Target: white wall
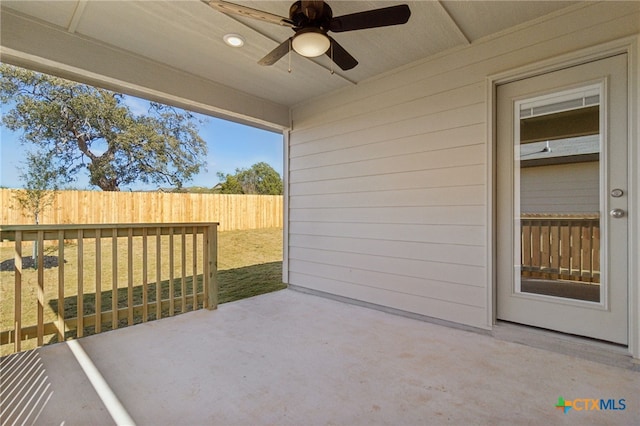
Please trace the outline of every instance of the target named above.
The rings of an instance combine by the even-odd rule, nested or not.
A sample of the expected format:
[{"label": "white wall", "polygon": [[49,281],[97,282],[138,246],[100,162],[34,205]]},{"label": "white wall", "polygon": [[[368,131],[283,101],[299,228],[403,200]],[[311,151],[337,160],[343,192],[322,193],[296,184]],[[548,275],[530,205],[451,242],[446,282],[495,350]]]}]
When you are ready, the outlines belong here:
[{"label": "white wall", "polygon": [[640,32],[640,2],[610,4],[582,4],[577,7],[459,49],[419,62],[292,109],[293,129],[290,136],[289,211],[289,283],[299,286],[481,328],[491,328],[488,302],[491,291],[486,267],[491,258],[487,216],[488,168],[487,122],[488,112],[487,76]]}]

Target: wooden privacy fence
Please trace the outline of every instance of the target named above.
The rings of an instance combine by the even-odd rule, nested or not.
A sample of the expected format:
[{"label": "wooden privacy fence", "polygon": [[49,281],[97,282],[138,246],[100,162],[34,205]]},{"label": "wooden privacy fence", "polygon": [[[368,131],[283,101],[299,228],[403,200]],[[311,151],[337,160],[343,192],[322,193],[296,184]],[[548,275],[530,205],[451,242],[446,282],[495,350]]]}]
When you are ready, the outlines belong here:
[{"label": "wooden privacy fence", "polygon": [[[46,207],[40,218],[40,224],[95,224],[128,223],[216,222],[220,224],[219,231],[283,227],[283,197],[266,195],[212,194],[187,193],[139,192],[69,191],[57,191],[54,196],[52,204]],[[19,190],[9,189],[0,189],[0,204],[1,224],[30,224],[34,223],[32,214],[22,209],[14,197]]]},{"label": "wooden privacy fence", "polygon": [[562,279],[596,283],[600,283],[600,222],[599,215],[590,215],[568,216],[560,215],[522,215],[521,220],[521,253],[522,275],[528,277],[550,279]]},{"label": "wooden privacy fence", "polygon": [[[15,275],[14,283],[2,282],[2,312],[0,316],[0,346],[2,355],[43,345],[46,338],[48,343],[57,342],[203,308],[213,309],[217,308],[217,223],[165,223],[159,224],[95,225],[63,225],[0,226],[0,240],[13,242],[15,256],[10,262]],[[24,254],[33,244],[36,248],[36,262]]]}]

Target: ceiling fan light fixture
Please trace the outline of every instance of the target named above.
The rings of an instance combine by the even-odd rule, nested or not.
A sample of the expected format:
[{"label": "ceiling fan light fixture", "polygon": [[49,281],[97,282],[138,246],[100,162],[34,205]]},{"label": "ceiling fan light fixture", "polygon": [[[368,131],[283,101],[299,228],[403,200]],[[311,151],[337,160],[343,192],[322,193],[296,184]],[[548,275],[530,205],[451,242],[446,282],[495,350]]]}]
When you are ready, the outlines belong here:
[{"label": "ceiling fan light fixture", "polygon": [[305,28],[297,32],[292,41],[292,47],[297,53],[305,57],[317,57],[324,54],[330,48],[330,41],[326,34],[322,30],[312,27]]},{"label": "ceiling fan light fixture", "polygon": [[237,34],[227,34],[223,36],[223,38],[224,42],[228,45],[232,47],[236,47],[238,48],[243,46],[245,42],[244,38],[241,36]]}]

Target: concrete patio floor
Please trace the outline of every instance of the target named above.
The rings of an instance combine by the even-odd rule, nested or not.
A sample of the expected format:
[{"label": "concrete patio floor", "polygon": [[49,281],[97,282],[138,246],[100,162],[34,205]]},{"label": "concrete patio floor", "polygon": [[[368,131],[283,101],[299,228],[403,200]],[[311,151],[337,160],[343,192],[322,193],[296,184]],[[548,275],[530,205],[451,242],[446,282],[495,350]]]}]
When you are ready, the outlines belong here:
[{"label": "concrete patio floor", "polygon": [[[442,326],[288,290],[282,291],[223,305],[216,311],[199,311],[47,347],[3,359],[3,420],[52,425],[114,425],[113,416],[125,423],[131,420],[140,425],[354,425],[593,424],[640,425],[640,373],[502,340],[481,334]],[[566,413],[554,407],[559,399],[606,399],[625,400],[625,410],[570,410]]]}]

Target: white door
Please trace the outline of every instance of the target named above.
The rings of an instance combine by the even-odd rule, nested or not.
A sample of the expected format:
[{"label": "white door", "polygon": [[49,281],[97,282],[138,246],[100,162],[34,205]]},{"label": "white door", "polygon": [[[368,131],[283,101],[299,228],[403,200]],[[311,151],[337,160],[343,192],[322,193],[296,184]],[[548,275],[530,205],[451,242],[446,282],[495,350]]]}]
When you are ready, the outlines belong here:
[{"label": "white door", "polygon": [[628,264],[627,218],[628,214],[627,105],[627,55],[623,54],[497,86],[497,187],[496,198],[497,260],[497,319],[623,344],[628,344]]}]

